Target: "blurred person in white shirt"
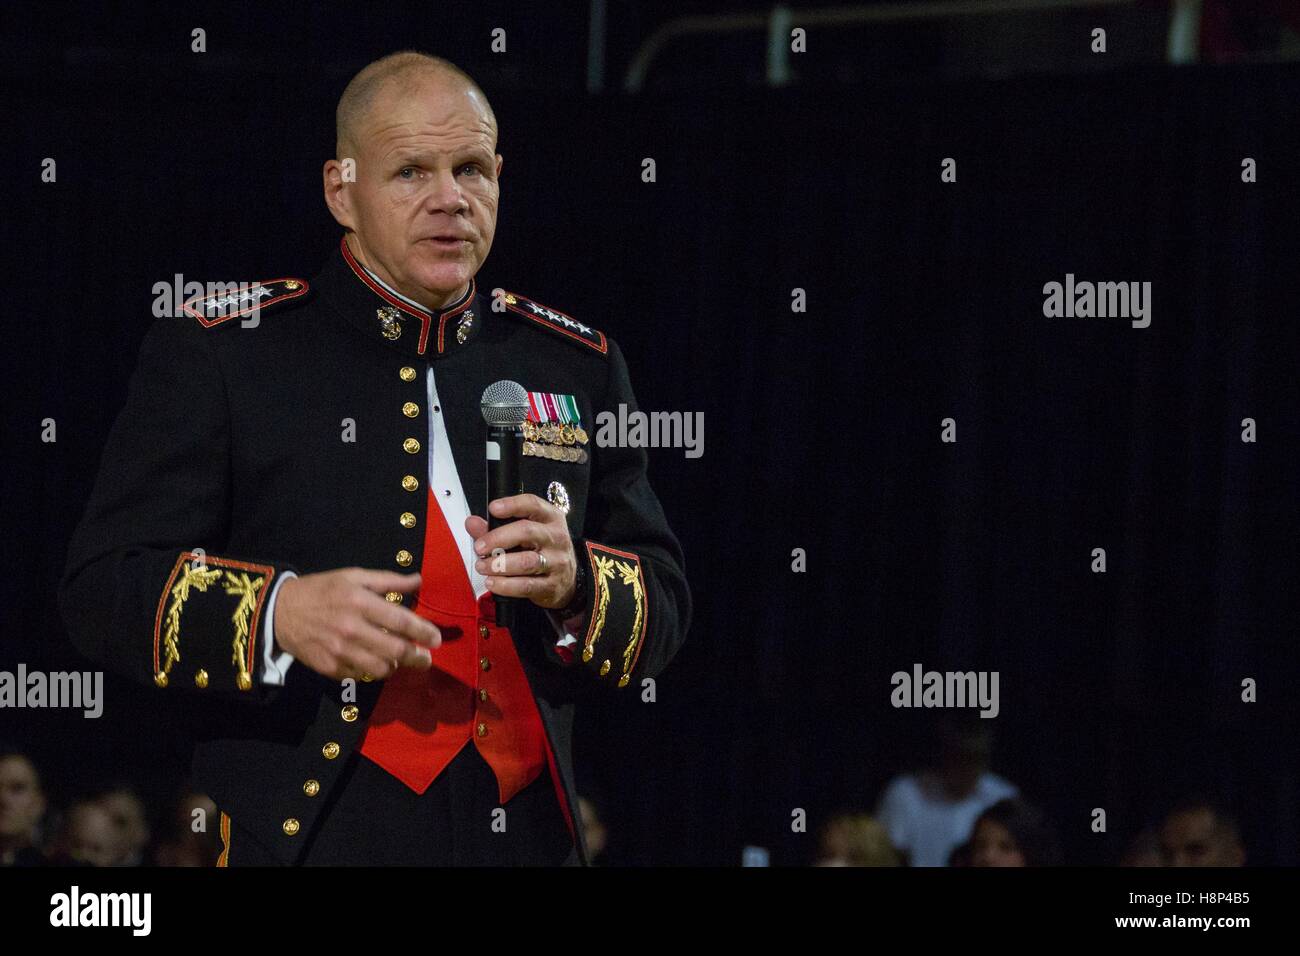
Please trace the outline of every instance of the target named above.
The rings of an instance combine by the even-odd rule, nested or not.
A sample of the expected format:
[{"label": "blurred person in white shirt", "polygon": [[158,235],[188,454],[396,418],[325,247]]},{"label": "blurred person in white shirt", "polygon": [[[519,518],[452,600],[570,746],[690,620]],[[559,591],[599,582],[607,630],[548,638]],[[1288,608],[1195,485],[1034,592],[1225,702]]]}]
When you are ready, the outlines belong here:
[{"label": "blurred person in white shirt", "polygon": [[905,854],[911,866],[946,866],[953,850],[968,841],[977,818],[987,809],[1002,800],[1019,795],[1016,786],[989,770],[992,742],[991,721],[976,716],[946,714],[938,720],[936,748],[924,769],[895,777],[884,789],[875,816],[885,826],[892,844]]}]

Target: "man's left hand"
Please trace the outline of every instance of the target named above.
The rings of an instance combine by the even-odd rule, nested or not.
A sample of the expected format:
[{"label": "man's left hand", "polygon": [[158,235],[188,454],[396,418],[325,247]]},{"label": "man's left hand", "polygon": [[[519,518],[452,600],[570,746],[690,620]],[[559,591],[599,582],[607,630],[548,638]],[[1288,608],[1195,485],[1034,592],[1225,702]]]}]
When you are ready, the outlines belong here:
[{"label": "man's left hand", "polygon": [[[576,558],[564,513],[548,502],[531,493],[494,500],[488,504],[493,517],[516,519],[491,531],[485,518],[472,515],[465,522],[466,529],[475,541],[476,569],[486,576],[486,585],[496,596],[525,598],[544,608],[557,609],[565,607],[575,594]],[[516,548],[523,549],[517,552],[494,554],[497,549],[508,552]]]}]

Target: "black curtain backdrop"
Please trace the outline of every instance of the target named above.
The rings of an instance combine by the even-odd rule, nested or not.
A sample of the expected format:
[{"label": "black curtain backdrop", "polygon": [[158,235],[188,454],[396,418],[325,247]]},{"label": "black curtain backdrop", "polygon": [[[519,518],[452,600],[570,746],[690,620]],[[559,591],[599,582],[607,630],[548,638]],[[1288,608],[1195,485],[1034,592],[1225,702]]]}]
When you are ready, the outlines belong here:
[{"label": "black curtain backdrop", "polygon": [[[657,684],[657,700],[594,697],[579,710],[579,775],[604,798],[615,861],[737,864],[745,844],[769,847],[777,864],[812,860],[816,829],[837,807],[871,807],[888,778],[923,759],[928,712],[890,707],[890,674],[913,667],[998,670],[1001,693],[994,766],[1050,812],[1072,863],[1114,862],[1127,840],[1187,789],[1217,789],[1239,810],[1252,862],[1300,863],[1300,761],[1297,757],[1296,315],[1300,70],[1290,65],[830,89],[729,90],[593,98],[547,89],[497,89],[495,61],[409,37],[344,59],[297,50],[294,70],[98,64],[92,58],[10,77],[5,217],[10,243],[5,283],[4,667],[85,667],[66,642],[54,600],[65,553],[151,316],[152,284],[172,278],[229,281],[314,273],[339,236],[321,201],[320,165],[332,152],[332,107],[347,77],[375,54],[411,44],[455,57],[485,85],[501,123],[502,201],[497,237],[479,284],[516,289],[606,330],[623,345],[643,408],[705,413],[705,456],[653,450],[650,476],[685,547],[698,613],[686,647]],[[187,720],[220,720],[220,712],[166,710],[153,696],[110,678],[104,718],[35,711],[0,712],[0,734],[32,747],[59,793],[123,775],[161,799],[188,763]],[[1152,282],[1153,321],[1044,318],[1041,287],[1069,273],[1086,280]],[[39,182],[42,158],[57,159],[57,184]],[[940,443],[941,419],[957,420],[957,444]],[[1241,183],[1242,158],[1258,161],[1259,182]],[[1258,703],[1240,702],[1242,679],[1258,681]],[[957,183],[940,182],[942,158],[957,160]],[[1107,549],[1107,573],[1089,571],[1094,547]],[[1089,829],[1094,807],[1107,809],[1108,833]],[[1245,417],[1258,422],[1258,443],[1240,442]],[[807,290],[807,312],[791,313],[793,288]],[[57,421],[57,443],[40,442],[44,418]],[[807,549],[807,572],[791,571],[794,548]],[[809,833],[791,831],[796,809],[808,811]],[[640,180],[645,157],[656,160],[657,182]],[[287,30],[283,43],[324,43]]]}]

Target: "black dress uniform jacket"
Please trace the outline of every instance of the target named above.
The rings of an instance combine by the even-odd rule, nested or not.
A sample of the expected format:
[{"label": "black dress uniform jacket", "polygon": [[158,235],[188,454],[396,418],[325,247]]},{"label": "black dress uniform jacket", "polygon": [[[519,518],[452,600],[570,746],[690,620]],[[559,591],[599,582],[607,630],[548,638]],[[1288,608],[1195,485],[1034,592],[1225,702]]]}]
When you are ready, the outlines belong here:
[{"label": "black dress uniform jacket", "polygon": [[194,782],[274,861],[296,864],[361,738],[381,682],[344,686],[294,663],[282,688],[260,682],[266,597],[284,571],[304,574],[351,566],[407,572],[421,568],[428,483],[426,371],[430,362],[463,492],[473,512],[482,514],[487,494],[480,395],[490,383],[511,378],[529,390],[574,396],[590,443],[522,458],[523,489],[545,498],[552,481],[567,490],[569,528],[589,576],[586,615],[575,662],[566,665],[555,653],[556,632],[544,611],[525,601],[513,637],[542,718],[573,813],[578,814],[571,755],[574,694],[591,683],[628,694],[666,666],[685,636],[691,609],[680,549],[647,478],[643,448],[596,446],[596,414],[637,407],[618,345],[597,329],[517,294],[471,292],[455,307],[429,314],[392,297],[337,250],[317,278],[271,280],[244,294],[188,302],[185,317],[158,318],[145,339],[127,403],[110,435],[91,500],[71,543],[60,603],[71,637],[83,653],[165,695],[222,698],[220,726],[204,728],[193,762]]}]

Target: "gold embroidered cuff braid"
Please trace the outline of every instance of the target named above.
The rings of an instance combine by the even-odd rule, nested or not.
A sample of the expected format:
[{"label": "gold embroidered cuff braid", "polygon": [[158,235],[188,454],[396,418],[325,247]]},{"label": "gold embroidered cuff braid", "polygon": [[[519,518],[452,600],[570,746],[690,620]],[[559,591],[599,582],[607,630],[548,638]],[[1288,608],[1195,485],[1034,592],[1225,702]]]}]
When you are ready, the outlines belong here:
[{"label": "gold embroidered cuff braid", "polygon": [[208,689],[248,691],[253,688],[258,630],[263,604],[277,570],[271,565],[261,565],[187,551],[180,554],[159,599],[153,635],[153,678],[158,688],[171,686],[181,675],[200,690]]},{"label": "gold embroidered cuff braid", "polygon": [[587,541],[585,545],[590,566],[589,589],[591,597],[591,609],[588,627],[583,642],[581,658],[584,663],[595,668],[602,679],[615,675],[619,687],[629,684],[644,640],[648,615],[645,583],[639,557],[632,553]]}]

